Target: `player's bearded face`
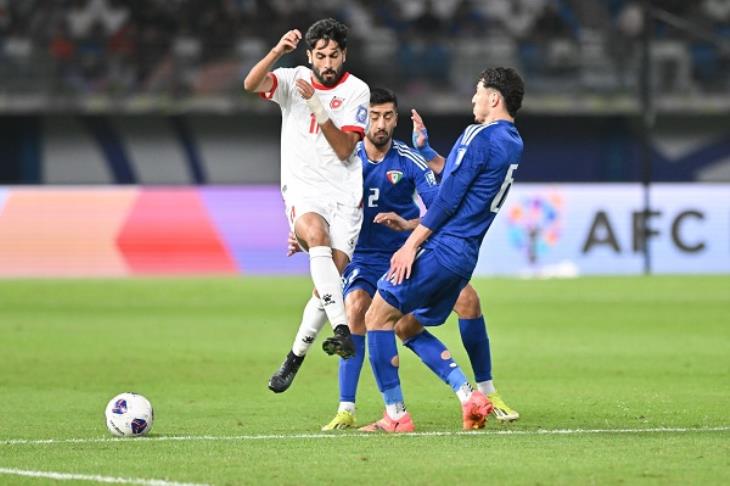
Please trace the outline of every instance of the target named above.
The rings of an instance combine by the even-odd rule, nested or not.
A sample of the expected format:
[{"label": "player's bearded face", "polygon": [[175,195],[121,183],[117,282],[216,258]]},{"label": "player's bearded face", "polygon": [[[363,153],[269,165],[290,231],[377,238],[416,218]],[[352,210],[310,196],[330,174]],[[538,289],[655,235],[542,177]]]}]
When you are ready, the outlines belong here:
[{"label": "player's bearded face", "polygon": [[370,116],[369,125],[367,133],[367,137],[374,146],[381,147],[387,145],[390,141],[393,135],[394,130],[397,125],[397,112],[395,106],[391,103],[386,103],[381,105],[375,105],[370,107]]},{"label": "player's bearded face", "polygon": [[320,40],[310,52],[310,61],[312,65],[312,70],[319,83],[329,87],[336,85],[340,79],[344,70],[344,63],[346,51],[341,49],[335,41],[329,40]]}]

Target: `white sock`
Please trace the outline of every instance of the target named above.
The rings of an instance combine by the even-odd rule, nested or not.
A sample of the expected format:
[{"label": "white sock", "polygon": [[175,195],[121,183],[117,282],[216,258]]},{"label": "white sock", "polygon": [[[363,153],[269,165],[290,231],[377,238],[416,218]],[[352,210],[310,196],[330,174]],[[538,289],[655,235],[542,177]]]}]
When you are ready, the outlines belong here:
[{"label": "white sock", "polygon": [[403,417],[406,413],[406,409],[404,403],[405,402],[396,402],[398,403],[390,404],[386,404],[386,412],[390,418],[394,420],[398,420]]},{"label": "white sock", "polygon": [[332,251],[330,247],[322,246],[309,248],[310,268],[311,278],[318,293],[327,316],[333,329],[340,325],[347,325],[347,321],[345,311],[342,292],[342,279],[332,258]]},{"label": "white sock", "polygon": [[303,312],[302,319],[296,337],[292,346],[292,352],[296,355],[301,357],[305,355],[311,346],[327,320],[327,316],[322,306],[319,298],[312,296],[305,306]]},{"label": "white sock", "polygon": [[355,412],[356,407],[354,402],[340,402],[338,409],[338,412],[346,411],[352,414],[356,413]]},{"label": "white sock", "polygon": [[460,387],[456,392],[456,394],[461,403],[462,404],[466,403],[470,398],[472,394],[473,390],[469,383],[466,383]]},{"label": "white sock", "polygon": [[479,391],[486,395],[496,392],[496,389],[493,383],[493,380],[486,380],[488,381],[479,382],[477,383],[477,387]]}]

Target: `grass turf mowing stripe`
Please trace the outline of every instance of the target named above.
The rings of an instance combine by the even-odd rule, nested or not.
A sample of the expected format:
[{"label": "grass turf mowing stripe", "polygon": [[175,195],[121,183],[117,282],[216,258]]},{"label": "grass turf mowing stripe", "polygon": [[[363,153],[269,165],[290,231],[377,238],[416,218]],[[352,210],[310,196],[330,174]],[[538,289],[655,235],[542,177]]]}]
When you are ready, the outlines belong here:
[{"label": "grass turf mowing stripe", "polygon": [[[26,445],[71,444],[120,442],[154,442],[177,441],[231,441],[276,440],[307,439],[324,439],[362,437],[383,437],[389,434],[353,433],[339,433],[256,435],[221,436],[170,436],[127,438],[53,439],[13,439],[0,441],[0,445]],[[664,427],[636,429],[552,429],[520,430],[474,431],[413,432],[395,435],[401,437],[430,437],[453,436],[526,435],[570,435],[605,434],[661,433],[730,432],[730,425],[724,426],[697,428]]]},{"label": "grass turf mowing stripe", "polygon": [[45,478],[63,481],[90,481],[104,483],[129,484],[148,486],[209,486],[204,483],[186,483],[155,479],[126,478],[97,475],[78,474],[57,472],[45,471],[26,470],[10,468],[0,468],[0,475],[20,476],[36,478]]}]

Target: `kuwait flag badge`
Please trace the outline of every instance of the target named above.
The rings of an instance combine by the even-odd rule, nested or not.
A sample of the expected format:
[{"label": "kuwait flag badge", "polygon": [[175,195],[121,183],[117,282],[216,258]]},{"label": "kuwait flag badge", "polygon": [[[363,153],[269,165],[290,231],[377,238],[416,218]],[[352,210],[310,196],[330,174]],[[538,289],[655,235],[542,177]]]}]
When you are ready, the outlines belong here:
[{"label": "kuwait flag badge", "polygon": [[403,172],[398,170],[391,170],[386,172],[386,177],[389,182],[394,185],[396,185],[403,177]]}]

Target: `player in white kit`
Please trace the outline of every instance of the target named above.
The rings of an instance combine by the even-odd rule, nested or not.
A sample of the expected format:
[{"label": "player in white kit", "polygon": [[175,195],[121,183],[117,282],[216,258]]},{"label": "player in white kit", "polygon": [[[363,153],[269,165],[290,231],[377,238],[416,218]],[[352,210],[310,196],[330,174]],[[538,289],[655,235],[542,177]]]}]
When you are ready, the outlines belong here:
[{"label": "player in white kit", "polygon": [[311,277],[316,291],[305,307],[301,325],[291,351],[280,368],[270,379],[269,388],[275,392],[282,392],[289,387],[304,358],[307,349],[325,322],[321,308],[333,327],[334,335],[323,342],[325,352],[348,358],[354,353],[343,302],[341,274],[351,258],[362,221],[362,173],[361,162],[354,152],[355,144],[363,138],[368,118],[369,88],[365,83],[344,70],[347,53],[347,26],[333,19],[323,19],[314,23],[307,31],[305,37],[309,67],[271,69],[282,56],[294,50],[303,37],[298,29],[288,31],[268,54],[251,69],[244,81],[244,88],[280,105],[282,114],[281,153],[281,189],[290,226],[303,248],[309,252]]}]

